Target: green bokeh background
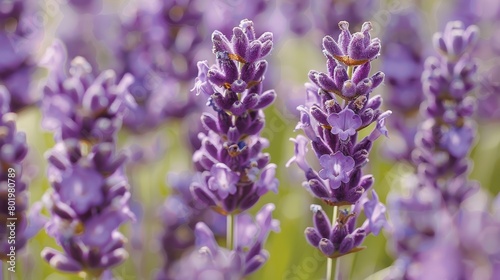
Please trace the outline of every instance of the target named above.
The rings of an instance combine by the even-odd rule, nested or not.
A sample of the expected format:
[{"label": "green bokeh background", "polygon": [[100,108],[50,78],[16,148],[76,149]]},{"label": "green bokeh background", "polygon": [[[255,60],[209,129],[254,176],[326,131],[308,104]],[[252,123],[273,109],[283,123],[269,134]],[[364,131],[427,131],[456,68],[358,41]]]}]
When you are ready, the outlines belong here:
[{"label": "green bokeh background", "polygon": [[[281,106],[290,96],[288,88],[305,83],[309,69],[324,70],[323,57],[315,41],[296,38],[285,38],[274,50],[269,70],[279,74],[272,78],[277,82],[278,100],[276,105],[266,110],[267,124],[263,134],[270,140],[270,148],[265,150],[271,154],[272,161],[278,165],[277,176],[280,182],[279,194],[266,194],[250,212],[255,213],[263,204],[271,202],[277,206],[273,216],[281,222],[281,232],[271,234],[265,247],[272,256],[262,269],[246,279],[323,279],[326,269],[326,259],[322,258],[315,249],[306,243],[303,230],[312,224],[312,216],[308,206],[312,203],[317,203],[301,185],[304,174],[294,165],[286,169],[285,164],[292,157],[294,148],[289,139],[301,132],[293,132],[297,120]],[[139,250],[129,247],[130,257],[125,263],[113,270],[116,279],[152,279],[156,270],[161,266],[162,260],[158,239],[163,229],[157,211],[170,191],[165,179],[167,172],[191,170],[191,152],[184,144],[185,126],[176,121],[170,121],[155,131],[146,135],[134,136],[124,131],[119,134],[121,147],[131,142],[151,145],[151,140],[160,134],[165,140],[166,153],[161,160],[128,168],[128,177],[132,185],[134,196],[145,208],[143,224],[127,224],[122,228],[126,235],[134,227],[140,227],[144,237],[144,247]],[[498,123],[481,121],[478,129],[479,137],[471,156],[474,164],[470,177],[479,181],[490,194],[498,194],[500,177],[500,134]],[[37,108],[29,108],[18,115],[18,130],[26,132],[30,149],[29,161],[39,171],[29,187],[31,203],[37,202],[50,187],[45,176],[46,164],[43,154],[53,146],[54,142],[51,134],[42,130],[40,125],[41,115]],[[363,244],[368,249],[340,258],[343,279],[382,279],[383,270],[392,264],[393,260],[386,245],[387,233],[376,236],[370,235]],[[42,229],[18,256],[16,276],[12,278],[23,279],[48,279],[53,280],[82,279],[78,276],[57,272],[39,257],[43,247],[59,247]],[[374,187],[384,203],[389,192],[399,188],[400,180],[405,173],[411,171],[409,167],[393,163],[383,157],[381,145],[391,145],[391,139],[383,138],[376,144],[370,156],[370,162],[364,172],[374,174],[376,181]],[[433,8],[430,1],[424,1],[420,6],[429,11]],[[431,16],[427,28],[432,30],[435,19]],[[57,24],[56,20],[46,23],[50,27]],[[384,95],[384,87],[375,92]],[[323,206],[327,212],[331,214],[331,207]],[[266,26],[258,26],[258,30],[263,31]],[[50,38],[45,41],[45,47],[50,43]],[[316,40],[321,36],[311,36]],[[376,63],[373,69],[380,68]],[[45,75],[42,70],[38,76]]]}]

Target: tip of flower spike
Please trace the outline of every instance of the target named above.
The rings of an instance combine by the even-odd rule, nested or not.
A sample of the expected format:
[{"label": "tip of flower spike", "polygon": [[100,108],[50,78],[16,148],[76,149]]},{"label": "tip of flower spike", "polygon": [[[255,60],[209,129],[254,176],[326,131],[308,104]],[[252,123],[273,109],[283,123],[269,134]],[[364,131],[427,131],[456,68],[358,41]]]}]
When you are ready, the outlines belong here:
[{"label": "tip of flower spike", "polygon": [[253,27],[253,21],[252,21],[248,19],[244,19],[242,20],[241,20],[240,24],[240,28],[245,29],[250,28],[248,27]]},{"label": "tip of flower spike", "polygon": [[76,56],[71,62],[71,66],[69,71],[71,75],[76,76],[84,75],[85,74],[90,74],[92,71],[92,67],[88,61],[84,58],[80,56]]},{"label": "tip of flower spike", "polygon": [[373,28],[372,23],[368,21],[369,22],[364,22],[361,29],[362,32],[365,32],[373,30]]},{"label": "tip of flower spike", "polygon": [[349,28],[349,23],[346,21],[340,21],[338,25],[341,31],[342,30],[348,30]]},{"label": "tip of flower spike", "polygon": [[322,207],[319,205],[315,204],[311,204],[310,206],[310,210],[314,213],[318,213],[317,212],[322,210]]}]

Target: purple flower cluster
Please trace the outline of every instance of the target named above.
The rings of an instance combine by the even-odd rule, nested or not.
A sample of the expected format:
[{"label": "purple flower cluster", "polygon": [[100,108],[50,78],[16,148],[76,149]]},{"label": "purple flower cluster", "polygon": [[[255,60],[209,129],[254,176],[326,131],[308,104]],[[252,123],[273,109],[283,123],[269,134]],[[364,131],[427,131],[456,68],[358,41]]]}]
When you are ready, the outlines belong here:
[{"label": "purple flower cluster", "polygon": [[192,156],[196,168],[201,174],[200,179],[191,186],[192,192],[199,202],[211,207],[223,215],[241,212],[253,206],[259,198],[270,190],[277,192],[278,181],[275,177],[276,164],[269,164],[269,155],[261,152],[268,146],[268,141],[258,135],[264,127],[264,115],[262,110],[270,105],[276,97],[274,90],[262,91],[262,83],[268,64],[264,59],[271,51],[273,46],[272,33],[266,32],[259,37],[256,36],[252,21],[242,20],[239,27],[233,28],[233,36],[229,39],[219,31],[215,31],[212,36],[213,48],[217,64],[210,67],[207,61],[198,62],[199,71],[194,90],[208,98],[208,105],[215,111],[216,115],[205,113],[201,116],[202,123],[209,133],[199,133],[202,147]]},{"label": "purple flower cluster", "polygon": [[470,193],[473,188],[467,178],[467,172],[469,168],[467,157],[473,143],[475,132],[475,124],[471,118],[474,111],[475,100],[469,94],[476,84],[475,75],[477,67],[470,56],[470,52],[478,38],[478,30],[477,26],[470,26],[466,30],[461,22],[450,22],[446,27],[444,33],[437,33],[433,39],[435,49],[441,54],[439,58],[432,57],[426,60],[425,70],[422,75],[423,87],[426,98],[423,108],[426,117],[420,128],[416,138],[417,149],[414,155],[420,177],[423,185],[434,187],[441,192],[444,200],[449,207],[457,207]]},{"label": "purple flower cluster", "polygon": [[65,49],[61,42],[56,42],[48,51],[41,64],[47,67],[51,72],[44,89],[44,97],[41,103],[43,115],[42,125],[45,129],[54,131],[56,140],[61,141],[72,139],[76,139],[86,142],[91,145],[95,143],[106,142],[113,142],[119,129],[121,128],[123,116],[128,108],[134,108],[136,104],[127,89],[133,81],[133,76],[125,75],[117,84],[117,78],[115,72],[111,70],[103,71],[98,77],[93,77],[91,65],[82,57],[78,57],[72,60],[68,76],[66,72],[66,58]]},{"label": "purple flower cluster", "polygon": [[184,117],[199,107],[193,98],[189,96],[185,98],[181,95],[196,74],[195,56],[201,45],[203,35],[198,27],[201,23],[203,18],[196,1],[191,0],[184,3],[177,1],[156,1],[152,7],[137,7],[132,16],[123,20],[121,26],[121,37],[115,47],[116,60],[119,64],[119,77],[130,72],[136,79],[130,87],[130,91],[138,105],[125,116],[124,125],[134,131],[139,132],[156,127],[167,118],[176,117]]},{"label": "purple flower cluster", "polygon": [[421,79],[421,75],[424,65],[424,57],[425,51],[421,36],[421,22],[418,12],[413,10],[400,13],[390,18],[391,20],[385,30],[384,43],[384,50],[382,54],[382,68],[386,76],[387,102],[395,115],[389,119],[389,124],[397,131],[396,135],[400,141],[394,141],[394,136],[392,143],[386,147],[387,155],[396,160],[411,162],[411,154],[415,146],[414,141],[417,130],[419,119],[416,117],[420,106],[424,98],[422,88]]},{"label": "purple flower cluster", "polygon": [[35,51],[38,34],[33,26],[29,24],[25,17],[29,11],[30,1],[13,0],[15,1],[3,1],[0,4],[0,84],[3,84],[8,90],[10,94],[10,110],[16,112],[25,107],[32,104],[36,101],[36,97],[30,93],[31,76],[34,71],[34,63],[31,55]]},{"label": "purple flower cluster", "polygon": [[[296,139],[292,139],[295,143],[295,155],[288,164],[295,162],[304,172],[307,180],[303,184],[314,196],[335,207],[359,204],[366,196],[374,181],[373,175],[362,175],[362,167],[367,164],[369,154],[373,143],[380,135],[388,135],[384,125],[386,117],[390,115],[390,111],[383,112],[379,109],[382,103],[381,96],[370,97],[372,91],[382,83],[384,75],[381,71],[370,76],[371,61],[379,56],[381,46],[378,38],[372,39],[370,33],[372,26],[370,22],[364,23],[360,32],[352,34],[348,31],[349,24],[343,20],[339,25],[341,32],[337,41],[326,35],[323,40],[323,52],[327,59],[327,73],[312,71],[308,72],[311,83],[306,83],[306,104],[297,107],[301,114],[297,129],[302,129],[307,137],[299,135]],[[360,212],[343,210],[332,228],[326,216],[316,205],[313,209],[315,220],[315,228],[306,229],[306,237],[312,245],[319,248],[327,257],[334,257],[356,251],[367,233],[372,232],[377,234],[381,225],[385,224],[383,214],[378,217],[382,222],[375,223],[370,231],[353,228],[355,218]],[[319,172],[315,171],[305,159],[309,142],[322,168]],[[384,212],[382,205],[373,190],[374,211],[366,217],[371,221],[375,212]],[[375,122],[377,122],[373,132],[358,142],[358,132]]]},{"label": "purple flower cluster", "polygon": [[192,253],[174,266],[172,273],[169,279],[228,279],[232,280],[241,279],[257,270],[269,259],[269,253],[263,247],[271,230],[278,233],[280,229],[278,220],[272,219],[272,213],[276,207],[272,204],[266,204],[262,208],[256,215],[255,220],[248,214],[244,213],[237,216],[235,225],[237,229],[237,233],[235,237],[235,243],[233,251],[219,247],[212,232],[207,225],[201,222],[196,225],[195,233],[197,250]]},{"label": "purple flower cluster", "polygon": [[127,106],[133,103],[127,90],[132,78],[127,76],[117,83],[114,71],[105,71],[94,78],[90,65],[81,57],[75,57],[66,73],[64,49],[61,44],[56,44],[45,57],[45,65],[52,70],[45,86],[42,107],[44,115],[43,127],[55,132],[56,146],[45,154],[49,162],[48,175],[52,188],[44,197],[44,201],[51,214],[50,220],[46,225],[46,231],[62,247],[63,252],[50,248],[45,248],[42,252],[42,257],[52,266],[62,271],[78,273],[83,272],[92,277],[98,277],[106,270],[124,261],[128,255],[124,248],[126,238],[117,230],[123,223],[134,218],[127,205],[130,195],[128,184],[123,168],[127,156],[116,151],[116,135],[121,126],[122,118]]},{"label": "purple flower cluster", "polygon": [[444,32],[435,34],[434,39],[434,47],[440,54],[439,58],[432,57],[427,60],[422,79],[426,100],[422,108],[425,119],[418,131],[416,139],[417,147],[413,154],[417,172],[410,180],[405,180],[409,191],[409,197],[393,195],[389,200],[389,210],[393,226],[392,233],[394,250],[399,254],[391,276],[395,279],[427,279],[430,275],[418,271],[432,271],[432,276],[444,279],[498,279],[500,254],[499,238],[500,228],[500,221],[489,214],[485,207],[483,211],[472,211],[462,203],[478,189],[477,183],[468,180],[469,161],[467,157],[472,147],[475,134],[475,124],[471,117],[474,112],[474,100],[469,92],[476,86],[475,76],[477,67],[470,56],[478,38],[478,28],[474,26],[464,27],[463,23],[454,21],[447,24]]},{"label": "purple flower cluster", "polygon": [[224,236],[226,228],[226,221],[224,217],[207,208],[197,204],[189,189],[194,177],[190,171],[186,173],[170,173],[168,176],[168,185],[171,186],[173,193],[166,198],[160,209],[160,217],[164,226],[164,230],[161,237],[161,241],[163,246],[164,260],[164,264],[162,270],[156,279],[167,279],[175,262],[181,258],[183,252],[195,245],[195,240],[194,231],[197,223],[203,221],[213,229],[215,236]]},{"label": "purple flower cluster", "polygon": [[[385,212],[385,208],[379,201],[376,192],[372,189],[372,197],[370,200],[366,195],[356,203],[352,211],[345,209],[341,210],[333,226],[327,215],[319,205],[310,205],[313,212],[314,227],[308,227],[305,231],[305,235],[308,243],[317,248],[326,256],[330,258],[336,258],[350,253],[354,253],[364,249],[364,246],[360,246],[368,234],[372,233],[377,236],[386,223]],[[367,218],[361,227],[356,228],[356,221],[360,212],[363,208]]]},{"label": "purple flower cluster", "polygon": [[[27,154],[28,150],[25,133],[16,131],[15,114],[9,112],[10,96],[6,88],[0,85],[0,205],[1,213],[0,215],[2,224],[0,227],[0,259],[4,261],[9,261],[11,256],[16,257],[16,251],[22,249],[30,237],[35,233],[37,229],[30,229],[28,226],[27,210],[28,206],[28,198],[27,185],[22,178],[22,168],[21,164]],[[11,245],[15,248],[13,251]]]}]

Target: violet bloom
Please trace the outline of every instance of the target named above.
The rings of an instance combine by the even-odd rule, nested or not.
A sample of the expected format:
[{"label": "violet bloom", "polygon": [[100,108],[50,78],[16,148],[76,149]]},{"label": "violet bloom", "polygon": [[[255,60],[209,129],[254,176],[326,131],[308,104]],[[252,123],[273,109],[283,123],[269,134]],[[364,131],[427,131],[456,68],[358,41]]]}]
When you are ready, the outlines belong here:
[{"label": "violet bloom", "polygon": [[[351,253],[358,252],[366,247],[360,246],[367,235],[371,233],[378,235],[381,229],[386,225],[385,212],[385,206],[379,202],[378,197],[373,190],[371,199],[367,199],[366,194],[355,206],[353,212],[346,209],[341,210],[336,220],[335,224],[332,225],[327,214],[322,209],[319,205],[311,205],[311,210],[313,214],[314,227],[306,227],[305,234],[308,243],[320,250],[326,257],[335,258]],[[361,227],[356,227],[356,222],[360,208],[363,208],[367,219]]]},{"label": "violet bloom", "polygon": [[[337,222],[332,226],[327,215],[322,211],[320,205],[313,205],[315,227],[306,229],[306,237],[309,243],[320,250],[326,257],[333,258],[361,250],[361,244],[368,233],[378,234],[385,223],[385,208],[378,200],[376,193],[372,190],[372,202],[366,202],[368,190],[373,186],[374,176],[362,174],[362,167],[366,165],[373,142],[382,135],[388,136],[384,119],[390,115],[391,111],[382,112],[379,108],[383,102],[380,96],[371,97],[371,92],[383,82],[384,74],[380,71],[370,77],[371,61],[380,55],[380,41],[376,38],[372,40],[370,33],[372,26],[370,22],[364,22],[361,32],[351,34],[348,29],[349,24],[343,20],[339,25],[341,32],[337,41],[326,35],[323,40],[323,52],[327,59],[327,74],[313,70],[308,73],[311,84],[306,84],[306,103],[297,108],[300,112],[300,120],[296,128],[304,131],[306,137],[300,135],[295,139],[291,139],[295,144],[295,155],[287,164],[294,162],[304,171],[307,181],[303,183],[312,195],[333,206],[335,214],[338,206],[356,205],[353,210],[341,209],[339,217],[333,217]],[[310,143],[322,168],[319,173],[311,167],[305,158]],[[361,209],[364,209],[367,219],[362,228],[355,228],[356,219]],[[376,126],[370,134],[358,141],[358,132],[375,122]]]},{"label": "violet bloom", "polygon": [[449,22],[446,27],[444,33],[437,33],[434,37],[434,46],[440,54],[439,58],[431,57],[426,62],[426,69],[422,76],[423,86],[426,97],[426,103],[422,108],[425,115],[425,120],[419,130],[416,140],[417,149],[415,153],[415,159],[418,166],[422,184],[439,189],[448,207],[455,208],[468,196],[473,188],[472,183],[467,180],[467,173],[469,166],[467,156],[472,146],[475,133],[475,124],[471,118],[474,111],[474,101],[470,95],[470,91],[475,87],[475,75],[477,67],[470,57],[470,53],[478,38],[478,30],[476,26],[470,26],[466,30],[461,22]]},{"label": "violet bloom", "polygon": [[121,126],[123,117],[128,107],[132,108],[136,105],[128,90],[129,85],[134,81],[130,75],[125,75],[119,82],[113,70],[104,71],[96,77],[92,74],[92,69],[90,65],[84,58],[80,57],[73,59],[68,71],[66,71],[64,48],[60,42],[56,42],[47,53],[42,62],[43,65],[49,68],[51,72],[44,90],[44,96],[42,103],[43,120],[41,124],[44,128],[55,132],[56,140],[79,139],[90,143],[107,142],[113,142],[116,134]]},{"label": "violet bloom", "polygon": [[163,248],[164,263],[161,270],[157,276],[157,279],[166,279],[176,261],[180,259],[183,253],[195,245],[195,238],[194,231],[197,223],[203,221],[212,228],[215,236],[220,237],[225,235],[226,227],[226,221],[225,217],[201,205],[197,204],[189,189],[190,185],[193,180],[194,174],[189,172],[185,173],[169,173],[167,184],[172,188],[173,193],[167,197],[160,209],[160,216],[164,230],[161,237]]},{"label": "violet bloom", "polygon": [[[377,57],[380,50],[380,43],[378,39],[370,39],[371,24],[368,22],[363,25],[362,31],[352,34],[347,30],[348,22],[340,22],[339,26],[342,31],[337,42],[328,35],[323,40],[323,51],[327,59],[327,74],[313,70],[308,74],[312,84],[306,84],[306,104],[298,107],[301,114],[297,129],[302,129],[307,137],[299,135],[296,139],[292,139],[295,143],[295,155],[288,163],[296,162],[304,172],[307,180],[305,186],[313,195],[332,205],[353,205],[359,200],[363,193],[371,187],[374,180],[372,175],[363,176],[361,168],[368,162],[368,157],[373,143],[381,134],[388,135],[384,125],[386,117],[390,115],[391,111],[383,112],[379,110],[382,100],[380,96],[371,97],[371,92],[380,85],[384,77],[383,72],[378,72],[370,77],[370,62]],[[313,169],[305,159],[308,143],[310,143],[323,168],[319,173]],[[378,123],[372,132],[361,141],[357,139],[358,132],[374,122]]]},{"label": "violet bloom", "polygon": [[421,36],[421,21],[417,10],[413,10],[394,15],[385,30],[384,39],[384,50],[382,53],[382,68],[386,76],[387,102],[395,115],[394,117],[390,118],[389,125],[396,130],[396,140],[400,139],[383,148],[392,159],[411,162],[411,153],[415,147],[414,140],[418,125],[420,120],[417,116],[420,105],[424,97],[422,89],[421,76],[424,65],[424,56],[426,52]]},{"label": "violet bloom", "polygon": [[122,224],[135,218],[128,206],[130,195],[128,183],[123,168],[126,158],[124,154],[116,151],[116,135],[120,127],[126,106],[132,104],[127,89],[131,76],[117,83],[114,71],[106,71],[94,78],[89,64],[81,56],[74,59],[68,73],[65,72],[64,54],[60,44],[56,44],[50,51],[44,62],[52,70],[44,90],[46,95],[43,100],[44,126],[55,132],[56,146],[45,154],[49,162],[48,177],[52,187],[44,197],[44,201],[51,214],[50,220],[46,225],[46,231],[63,248],[62,252],[46,247],[42,252],[42,257],[53,267],[62,271],[77,273],[83,272],[91,277],[99,277],[104,271],[123,262],[129,256],[124,248],[127,239],[117,230]]},{"label": "violet bloom", "polygon": [[256,36],[252,21],[242,20],[239,27],[233,28],[233,36],[229,39],[219,31],[215,31],[212,36],[213,48],[217,64],[209,67],[208,61],[200,61],[198,65],[199,71],[194,90],[208,99],[207,105],[215,111],[216,115],[204,113],[200,119],[209,133],[200,133],[201,148],[193,154],[193,160],[197,169],[201,174],[198,181],[192,184],[191,189],[198,201],[225,215],[246,210],[254,205],[269,190],[277,192],[278,181],[275,177],[276,164],[269,164],[269,155],[262,153],[262,149],[268,147],[268,141],[259,135],[264,126],[264,115],[262,110],[271,104],[277,96],[273,90],[262,91],[262,81],[268,65],[264,59],[271,51],[273,46],[271,33],[265,32],[260,37]]},{"label": "violet bloom", "polygon": [[211,230],[203,223],[198,223],[195,230],[196,240],[196,246],[198,250],[180,260],[173,268],[170,278],[163,278],[165,279],[241,279],[258,270],[269,259],[269,254],[266,250],[262,249],[271,231],[278,232],[280,229],[278,220],[272,219],[272,212],[276,207],[272,204],[265,204],[257,214],[255,220],[248,214],[243,214],[236,216],[236,226],[238,229],[235,238],[235,248],[231,250],[219,247]]},{"label": "violet bloom", "polygon": [[134,108],[130,109],[124,120],[125,126],[136,132],[141,132],[155,127],[168,118],[181,118],[187,116],[191,112],[199,110],[200,105],[193,96],[185,94],[188,90],[197,72],[196,63],[196,55],[200,49],[203,37],[200,27],[203,21],[203,16],[197,0],[189,0],[182,3],[178,1],[156,1],[149,5],[138,6],[130,17],[122,19],[120,27],[121,36],[116,42],[112,42],[116,60],[119,68],[118,75],[122,76],[126,73],[131,73],[136,79],[130,87],[130,91],[138,105]]},{"label": "violet bloom", "polygon": [[30,1],[13,0],[15,1],[2,1],[0,4],[0,84],[3,84],[8,90],[11,96],[10,101],[10,110],[16,112],[27,106],[31,105],[36,102],[37,98],[30,90],[31,78],[34,71],[35,64],[31,54],[34,53],[40,38],[41,32],[37,26],[32,23],[31,6]]},{"label": "violet bloom", "polygon": [[[472,147],[475,131],[475,124],[471,117],[474,112],[474,101],[470,95],[471,90],[476,86],[475,78],[476,66],[471,57],[478,35],[478,29],[475,25],[464,28],[462,22],[449,22],[446,26],[444,33],[435,33],[434,38],[434,47],[440,54],[439,58],[432,57],[427,60],[425,71],[422,76],[423,88],[426,100],[421,109],[425,118],[416,135],[416,148],[413,154],[417,173],[409,187],[411,197],[392,196],[390,204],[394,250],[398,257],[392,278],[425,279],[425,275],[416,275],[416,269],[431,270],[441,277],[453,279],[473,279],[484,273],[475,269],[478,263],[491,269],[498,261],[498,233],[498,223],[488,221],[481,230],[474,226],[483,221],[481,216],[469,215],[462,202],[478,189],[478,183],[468,180],[469,161],[467,157]],[[489,244],[491,251],[486,253],[472,243],[471,235],[478,239],[482,230],[488,231],[482,240]],[[446,270],[441,269],[434,264],[446,260]],[[495,231],[496,238],[488,238],[489,229]],[[492,275],[479,278],[486,279],[493,279]],[[462,215],[468,218],[458,218]],[[469,235],[471,230],[476,231]],[[470,273],[474,271],[481,274]]]},{"label": "violet bloom", "polygon": [[[28,149],[25,133],[17,131],[16,126],[16,115],[9,112],[10,96],[6,88],[0,85],[0,195],[1,218],[2,224],[0,227],[0,259],[4,261],[10,261],[13,253],[15,260],[16,253],[26,245],[27,240],[33,236],[43,225],[45,219],[37,215],[39,211],[37,204],[32,206],[32,213],[27,213],[29,204],[27,185],[24,180],[22,172],[22,163],[27,155]],[[9,237],[15,236],[15,245]],[[11,245],[16,249],[12,253]],[[11,209],[12,205],[16,206]]]}]

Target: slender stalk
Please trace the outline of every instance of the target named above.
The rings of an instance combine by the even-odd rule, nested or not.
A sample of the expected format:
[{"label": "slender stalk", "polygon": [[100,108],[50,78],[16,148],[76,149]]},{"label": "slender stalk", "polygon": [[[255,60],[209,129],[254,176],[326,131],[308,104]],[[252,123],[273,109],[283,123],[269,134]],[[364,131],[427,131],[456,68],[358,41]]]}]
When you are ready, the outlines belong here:
[{"label": "slender stalk", "polygon": [[[331,280],[332,278],[333,260],[332,258],[328,258],[327,261],[327,267],[326,280]],[[338,206],[334,206],[333,208],[332,223],[332,227],[335,226],[335,222],[336,222]],[[338,265],[338,261],[337,259],[336,277],[335,279],[339,279],[337,277]]]},{"label": "slender stalk", "polygon": [[354,66],[348,66],[347,68],[347,72],[349,79],[352,79],[353,74]]},{"label": "slender stalk", "polygon": [[227,249],[232,250],[233,248],[233,222],[234,218],[233,214],[228,214],[227,217],[227,223],[226,232],[227,230],[226,237],[226,245]]},{"label": "slender stalk", "polygon": [[340,257],[338,258],[336,258],[336,264],[335,273],[334,280],[339,280],[340,278]]}]

